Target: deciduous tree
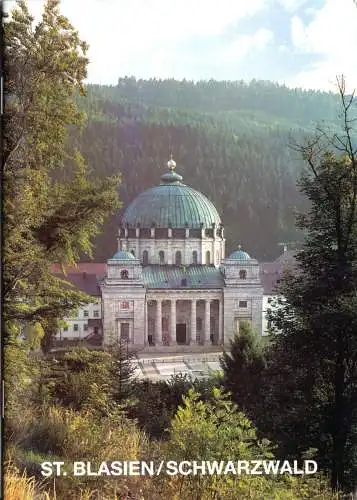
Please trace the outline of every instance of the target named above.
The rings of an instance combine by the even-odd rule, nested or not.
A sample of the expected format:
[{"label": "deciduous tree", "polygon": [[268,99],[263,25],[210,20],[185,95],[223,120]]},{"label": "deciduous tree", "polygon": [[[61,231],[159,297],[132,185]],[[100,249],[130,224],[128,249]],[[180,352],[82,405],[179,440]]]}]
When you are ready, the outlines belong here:
[{"label": "deciduous tree", "polygon": [[286,277],[280,290],[287,300],[283,306],[271,314],[276,329],[282,330],[274,338],[267,378],[270,387],[266,391],[267,413],[277,414],[283,412],[278,421],[282,425],[283,441],[291,443],[291,451],[308,445],[317,449],[320,466],[330,471],[332,486],[336,489],[356,484],[357,471],[356,467],[357,441],[356,424],[357,416],[357,151],[353,139],[353,125],[355,118],[355,95],[347,96],[344,79],[340,79],[338,83],[342,107],[342,132],[331,136],[321,129],[316,136],[298,147],[306,163],[307,167],[300,181],[300,188],[310,201],[310,210],[298,218],[298,224],[306,236],[302,250],[297,253],[298,273]]}]

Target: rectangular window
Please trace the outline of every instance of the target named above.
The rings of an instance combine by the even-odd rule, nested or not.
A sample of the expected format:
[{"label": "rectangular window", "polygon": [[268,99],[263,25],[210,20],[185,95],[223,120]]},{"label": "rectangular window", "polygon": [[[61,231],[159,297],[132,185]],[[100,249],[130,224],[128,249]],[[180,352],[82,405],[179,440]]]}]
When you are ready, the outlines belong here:
[{"label": "rectangular window", "polygon": [[120,326],[120,336],[121,340],[129,340],[129,323],[121,323]]},{"label": "rectangular window", "polygon": [[83,317],[88,317],[89,315],[89,314],[88,310],[84,310],[83,315],[85,316]]},{"label": "rectangular window", "polygon": [[129,309],[129,303],[128,301],[125,301],[121,302],[121,309]]},{"label": "rectangular window", "polygon": [[93,316],[96,318],[100,317],[99,316],[99,310],[94,310],[93,312]]},{"label": "rectangular window", "polygon": [[245,300],[240,300],[239,303],[239,308],[247,308],[247,301]]},{"label": "rectangular window", "polygon": [[78,331],[79,329],[79,328],[78,324],[74,324],[73,327],[73,331]]},{"label": "rectangular window", "polygon": [[196,330],[200,330],[198,331],[202,330],[202,318],[199,318],[199,316],[196,320]]},{"label": "rectangular window", "polygon": [[85,330],[83,331],[88,331],[88,324],[84,324],[83,329]]},{"label": "rectangular window", "polygon": [[63,331],[67,332],[68,331],[68,327],[67,326],[63,328]]}]

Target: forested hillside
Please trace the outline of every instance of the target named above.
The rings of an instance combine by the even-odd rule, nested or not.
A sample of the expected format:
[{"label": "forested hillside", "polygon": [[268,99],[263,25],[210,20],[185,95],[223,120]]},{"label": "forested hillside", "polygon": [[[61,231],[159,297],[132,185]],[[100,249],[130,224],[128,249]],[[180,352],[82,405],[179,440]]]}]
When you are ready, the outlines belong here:
[{"label": "forested hillside", "polygon": [[[296,178],[304,163],[290,147],[292,140],[301,141],[304,136],[312,133],[316,124],[324,121],[324,126],[335,127],[338,113],[338,98],[333,94],[311,91],[294,90],[268,82],[224,82],[210,81],[197,83],[171,80],[138,80],[128,77],[119,80],[117,86],[88,85],[86,97],[79,97],[79,104],[87,113],[87,124],[80,136],[74,138],[96,175],[105,176],[119,171],[123,176],[120,194],[124,209],[140,192],[157,184],[171,150],[177,163],[177,171],[184,176],[184,182],[203,192],[213,201],[220,213],[226,229],[228,253],[240,243],[254,256],[261,260],[274,258],[279,251],[277,244],[282,241],[298,241],[300,237],[294,226],[294,211],[302,208],[302,200],[296,188]],[[100,260],[107,259],[116,248],[116,229],[121,213],[104,227],[104,233],[97,240],[95,259]]]}]

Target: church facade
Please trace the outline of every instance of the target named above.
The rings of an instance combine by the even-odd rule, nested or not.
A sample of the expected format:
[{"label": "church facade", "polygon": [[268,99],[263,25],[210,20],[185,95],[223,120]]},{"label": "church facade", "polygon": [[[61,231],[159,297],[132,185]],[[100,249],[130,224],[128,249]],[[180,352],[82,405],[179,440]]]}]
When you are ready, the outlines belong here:
[{"label": "church facade", "polygon": [[227,345],[244,321],[248,321],[256,331],[262,332],[263,291],[259,263],[240,248],[226,258],[224,228],[216,208],[203,194],[184,184],[182,178],[176,171],[176,162],[171,158],[159,185],[142,193],[129,206],[124,213],[118,236],[118,251],[107,261],[106,274],[100,283],[102,307],[103,343],[108,345],[115,339],[121,338],[134,347],[156,350],[180,350],[182,346],[202,346],[196,349]]}]

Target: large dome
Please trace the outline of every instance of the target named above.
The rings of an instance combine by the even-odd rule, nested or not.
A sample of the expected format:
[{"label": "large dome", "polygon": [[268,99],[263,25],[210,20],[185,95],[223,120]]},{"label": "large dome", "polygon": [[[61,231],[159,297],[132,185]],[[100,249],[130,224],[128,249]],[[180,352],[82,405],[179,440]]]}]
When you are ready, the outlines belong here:
[{"label": "large dome", "polygon": [[139,226],[144,228],[148,228],[154,225],[159,228],[181,228],[188,227],[192,228],[207,227],[211,228],[214,222],[217,226],[221,223],[220,216],[211,201],[201,193],[190,187],[182,183],[182,177],[174,172],[175,162],[171,159],[168,163],[169,172],[161,176],[161,184],[142,193],[131,203],[125,212],[123,218],[123,223],[133,227]]}]

